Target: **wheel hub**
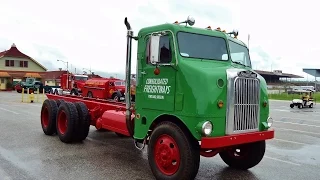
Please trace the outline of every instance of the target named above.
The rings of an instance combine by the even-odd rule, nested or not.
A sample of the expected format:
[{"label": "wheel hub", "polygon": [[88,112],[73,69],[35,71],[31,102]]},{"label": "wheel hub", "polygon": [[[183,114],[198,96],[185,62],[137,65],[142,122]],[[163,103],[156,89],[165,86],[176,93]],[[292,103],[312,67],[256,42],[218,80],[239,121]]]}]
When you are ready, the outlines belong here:
[{"label": "wheel hub", "polygon": [[161,172],[167,175],[171,175],[175,173],[178,170],[180,162],[180,153],[177,145],[173,138],[167,135],[162,135],[164,136],[159,137],[155,145],[155,152],[154,154],[157,166]]}]

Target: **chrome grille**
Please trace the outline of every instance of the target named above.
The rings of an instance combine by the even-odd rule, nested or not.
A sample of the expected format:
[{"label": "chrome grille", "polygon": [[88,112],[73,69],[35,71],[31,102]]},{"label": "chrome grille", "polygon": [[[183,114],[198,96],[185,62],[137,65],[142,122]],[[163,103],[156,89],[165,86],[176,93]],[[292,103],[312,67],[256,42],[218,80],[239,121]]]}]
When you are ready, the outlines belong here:
[{"label": "chrome grille", "polygon": [[260,91],[260,87],[259,80],[254,78],[247,78],[239,77],[235,79],[234,86],[234,113],[233,118],[234,116],[233,123],[233,132],[254,130],[258,129],[259,115],[259,107]]}]

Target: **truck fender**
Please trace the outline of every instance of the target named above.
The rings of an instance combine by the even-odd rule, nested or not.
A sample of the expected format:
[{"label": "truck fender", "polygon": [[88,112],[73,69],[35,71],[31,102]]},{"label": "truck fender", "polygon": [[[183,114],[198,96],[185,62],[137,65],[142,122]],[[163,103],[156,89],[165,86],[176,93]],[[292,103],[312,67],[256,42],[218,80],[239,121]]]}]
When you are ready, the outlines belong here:
[{"label": "truck fender", "polygon": [[[156,128],[158,124],[164,121],[167,121],[172,122],[178,125],[188,137],[192,140],[198,141],[195,137],[190,131],[183,121],[179,118],[177,116],[165,114],[161,114],[163,115],[159,115],[152,123],[149,128],[150,131],[151,129],[151,133]],[[149,137],[152,134],[148,134]]]}]

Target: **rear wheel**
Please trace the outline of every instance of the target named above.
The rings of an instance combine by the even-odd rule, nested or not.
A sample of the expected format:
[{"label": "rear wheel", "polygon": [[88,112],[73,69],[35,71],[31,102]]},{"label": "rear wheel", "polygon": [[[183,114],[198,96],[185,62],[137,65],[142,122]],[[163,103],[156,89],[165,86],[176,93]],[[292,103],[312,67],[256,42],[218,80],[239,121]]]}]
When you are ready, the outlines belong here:
[{"label": "rear wheel", "polygon": [[220,156],[224,162],[228,165],[233,168],[244,170],[246,170],[255,166],[261,161],[265,153],[266,144],[265,141],[260,141],[258,142],[250,143],[232,147],[224,151],[219,153]]},{"label": "rear wheel", "polygon": [[312,102],[309,106],[309,108],[313,108],[313,104]]},{"label": "rear wheel", "polygon": [[72,89],[70,93],[70,95],[76,95],[77,96],[79,94],[77,89]]},{"label": "rear wheel", "polygon": [[170,180],[177,179],[194,179],[198,172],[200,160],[199,143],[197,146],[192,140],[180,127],[175,124],[171,122],[163,122],[158,125],[152,133],[150,139],[148,147],[148,156],[149,164],[151,168],[152,172],[157,179],[166,179]]},{"label": "rear wheel", "polygon": [[78,127],[76,129],[77,133],[76,138],[77,136],[76,140],[81,141],[83,141],[88,135],[90,128],[90,117],[88,109],[85,103],[81,102],[76,102],[74,103],[76,107],[78,112],[79,122]]},{"label": "rear wheel", "polygon": [[117,102],[120,102],[121,100],[121,93],[118,91],[116,92],[112,95],[112,99]]},{"label": "rear wheel", "polygon": [[50,99],[46,99],[43,103],[41,110],[41,124],[43,131],[46,135],[53,135],[55,132],[56,134],[56,116],[58,108],[58,107],[55,101]]},{"label": "rear wheel", "polygon": [[57,99],[56,102],[58,107],[59,107],[61,103],[65,103],[66,102],[62,99]]},{"label": "rear wheel", "polygon": [[61,103],[58,110],[57,117],[56,121],[57,133],[59,137],[62,142],[68,143],[72,142],[75,138],[76,135],[75,130],[75,129],[78,125],[78,119],[79,119],[77,110],[76,106],[72,103],[67,102],[65,103]]}]

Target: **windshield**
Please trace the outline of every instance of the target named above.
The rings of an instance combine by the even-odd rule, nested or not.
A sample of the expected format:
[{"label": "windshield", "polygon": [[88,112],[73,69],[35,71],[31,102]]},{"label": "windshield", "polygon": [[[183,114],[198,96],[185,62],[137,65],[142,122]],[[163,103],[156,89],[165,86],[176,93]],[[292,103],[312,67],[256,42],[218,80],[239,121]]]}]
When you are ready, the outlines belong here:
[{"label": "windshield", "polygon": [[75,80],[80,80],[84,81],[88,80],[88,77],[79,76],[75,76]]},{"label": "windshield", "polygon": [[205,59],[212,60],[222,60],[226,61],[229,59],[223,59],[223,54],[227,54],[227,49],[226,42],[223,38],[204,35],[184,32],[179,32],[177,35],[178,44],[179,48],[180,55],[184,57],[191,58]]},{"label": "windshield", "polygon": [[118,81],[114,82],[115,86],[125,86],[125,82],[123,81]]},{"label": "windshield", "polygon": [[[231,58],[233,62],[237,62],[249,67],[251,67],[251,62],[249,56],[249,52],[247,48],[246,47],[236,43],[230,40],[229,41],[229,45]],[[227,57],[227,54],[224,56]]]}]

